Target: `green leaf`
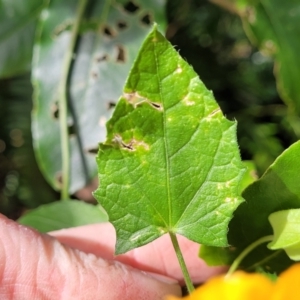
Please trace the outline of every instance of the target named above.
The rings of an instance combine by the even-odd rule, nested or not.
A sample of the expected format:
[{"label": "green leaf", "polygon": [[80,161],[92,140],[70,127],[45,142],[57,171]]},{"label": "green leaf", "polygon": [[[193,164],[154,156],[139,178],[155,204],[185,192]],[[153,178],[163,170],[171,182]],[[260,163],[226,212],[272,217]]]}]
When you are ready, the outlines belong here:
[{"label": "green leaf", "polygon": [[199,253],[199,257],[203,259],[206,263],[207,265],[212,266],[229,266],[232,261],[234,257],[231,253],[231,256],[230,253],[227,248],[221,247],[216,247],[204,245],[201,245]]},{"label": "green leaf", "polygon": [[239,13],[242,16],[245,30],[251,41],[260,48],[262,55],[270,55],[274,57],[276,62],[275,73],[278,82],[277,86],[281,96],[291,108],[300,114],[300,87],[299,83],[300,73],[300,61],[299,57],[300,47],[300,42],[299,38],[300,32],[299,20],[300,2],[296,0],[283,1],[279,0],[265,0],[261,1],[243,0],[237,0]]},{"label": "green leaf", "polygon": [[227,226],[234,210],[243,200],[239,194],[240,189],[239,184],[244,172],[244,168],[240,159],[236,138],[236,122],[229,121],[224,117],[211,92],[207,90],[194,71],[179,55],[168,41],[154,28],[144,42],[127,80],[123,93],[107,126],[107,141],[100,145],[97,160],[100,185],[94,195],[108,213],[110,220],[116,229],[117,237],[116,253],[122,253],[150,242],[168,232],[180,234],[196,242],[217,246],[227,246]]},{"label": "green leaf", "polygon": [[242,191],[251,184],[255,181],[257,180],[256,167],[253,161],[243,161],[244,166],[246,167],[246,171],[241,182],[241,189]]},{"label": "green leaf", "polygon": [[[300,162],[299,158],[300,148],[300,140],[291,146],[280,155],[261,178],[248,187],[242,194],[246,201],[237,209],[232,220],[229,225],[229,230],[228,239],[230,244],[236,248],[236,256],[249,245],[260,238],[272,234],[272,229],[268,220],[269,215],[277,211],[289,209],[295,209],[300,208],[300,191],[299,178]],[[285,269],[291,262],[287,257],[284,252],[275,252],[268,249],[266,245],[262,245],[248,255],[242,263],[242,267],[251,267],[258,263],[262,266],[268,267],[268,271],[273,272],[279,272]]]},{"label": "green leaf", "polygon": [[[199,253],[199,257],[203,259],[208,265],[213,266],[228,265],[232,262],[235,257],[234,249],[230,248],[216,247],[205,245],[201,245]],[[252,183],[257,180],[256,170],[255,165],[252,161],[243,161],[244,166],[246,167],[246,171],[241,182],[240,187],[242,191]]]},{"label": "green leaf", "polygon": [[268,217],[274,232],[274,237],[273,241],[268,244],[268,248],[272,250],[284,249],[288,256],[293,260],[300,261],[300,209],[291,209],[289,210],[279,211],[272,214]]},{"label": "green leaf", "polygon": [[24,1],[16,0],[4,1],[6,0],[0,0],[0,77],[9,77],[30,71],[34,39],[37,20],[43,7],[47,1],[39,0],[28,0]]},{"label": "green leaf", "polygon": [[[106,0],[107,1],[90,1],[85,18],[80,27],[80,36],[78,40],[76,51],[76,58],[70,73],[70,83],[69,116],[68,123],[70,131],[70,156],[71,174],[70,193],[73,193],[87,184],[97,173],[95,158],[99,141],[104,141],[106,132],[105,126],[106,120],[110,117],[112,109],[122,90],[123,84],[145,35],[149,32],[150,26],[142,22],[143,17],[149,13],[150,20],[155,20],[157,14],[162,20],[164,5],[163,1],[152,3],[151,10],[146,3],[150,1],[139,1],[139,6],[137,12],[127,12],[119,2]],[[61,146],[59,126],[58,93],[62,72],[62,67],[65,54],[69,47],[70,33],[73,22],[78,1],[67,0],[63,1],[51,1],[48,8],[43,11],[35,46],[33,70],[33,80],[35,88],[35,108],[33,114],[33,132],[35,149],[39,165],[47,181],[57,190],[61,188]]]},{"label": "green leaf", "polygon": [[80,201],[73,201],[61,201],[39,206],[39,207],[27,213],[23,216],[18,219],[19,223],[24,225],[33,227],[41,232],[47,232],[67,228],[103,222],[107,222],[107,215],[99,205],[97,206]]},{"label": "green leaf", "polygon": [[267,272],[261,268],[257,268],[255,272],[261,274],[265,276],[270,280],[273,282],[276,282],[278,278],[278,275],[275,273],[271,273]]}]

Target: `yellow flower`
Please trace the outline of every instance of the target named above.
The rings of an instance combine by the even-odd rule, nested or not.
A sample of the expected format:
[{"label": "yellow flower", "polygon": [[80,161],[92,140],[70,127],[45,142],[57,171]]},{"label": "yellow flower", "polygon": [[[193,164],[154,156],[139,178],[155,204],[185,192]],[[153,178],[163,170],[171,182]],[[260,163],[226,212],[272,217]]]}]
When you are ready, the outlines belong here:
[{"label": "yellow flower", "polygon": [[228,277],[220,276],[213,278],[190,294],[189,296],[183,298],[179,298],[172,296],[167,297],[166,300],[178,300],[182,299],[189,300],[253,300],[296,300],[300,299],[300,296],[297,291],[300,286],[300,264],[295,264],[280,275],[276,282],[273,282],[265,276],[261,274],[253,273],[251,274],[240,271],[238,271]]}]

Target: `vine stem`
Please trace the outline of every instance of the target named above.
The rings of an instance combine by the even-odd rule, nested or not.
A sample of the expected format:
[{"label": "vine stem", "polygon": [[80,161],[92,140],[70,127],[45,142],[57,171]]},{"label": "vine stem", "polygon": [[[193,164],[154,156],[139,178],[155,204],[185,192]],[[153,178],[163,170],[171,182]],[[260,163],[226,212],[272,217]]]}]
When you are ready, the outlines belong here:
[{"label": "vine stem", "polygon": [[274,237],[273,235],[269,235],[258,239],[243,250],[233,262],[226,275],[226,277],[228,277],[236,270],[243,259],[254,249],[260,245],[264,243],[272,241]]},{"label": "vine stem", "polygon": [[181,251],[179,246],[177,238],[175,234],[171,232],[169,232],[170,237],[176,254],[178,260],[181,268],[186,285],[189,293],[191,293],[194,289],[193,283],[192,282],[188,271],[186,265]]},{"label": "vine stem", "polygon": [[59,88],[59,114],[60,128],[61,142],[62,164],[62,179],[61,200],[65,200],[69,199],[70,170],[70,152],[68,128],[68,124],[67,120],[68,114],[68,79],[73,57],[74,49],[75,47],[81,21],[88,1],[86,0],[79,0],[77,11],[75,16],[75,20],[72,28],[70,42],[64,58],[62,69],[62,73]]}]

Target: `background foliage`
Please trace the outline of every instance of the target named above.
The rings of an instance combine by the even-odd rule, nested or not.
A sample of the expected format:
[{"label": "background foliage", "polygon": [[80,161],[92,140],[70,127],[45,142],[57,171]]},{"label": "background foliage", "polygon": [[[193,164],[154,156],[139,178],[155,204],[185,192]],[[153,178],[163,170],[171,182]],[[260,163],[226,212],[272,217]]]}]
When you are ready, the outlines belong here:
[{"label": "background foliage", "polygon": [[[103,135],[97,124],[99,111],[104,111],[102,122],[108,117],[116,99],[119,95],[129,69],[144,36],[153,20],[159,23],[162,29],[166,28],[166,36],[193,67],[207,87],[213,91],[218,102],[227,118],[238,120],[238,137],[242,158],[253,161],[260,176],[280,153],[299,138],[299,120],[295,111],[288,108],[278,94],[273,73],[274,53],[259,50],[266,23],[251,25],[251,13],[243,14],[245,5],[243,1],[229,3],[226,9],[210,2],[197,0],[149,1],[120,1],[106,2],[110,9],[104,19],[97,19],[97,12],[103,12],[102,1],[91,1],[85,20],[80,29],[83,34],[76,48],[78,61],[72,66],[72,75],[69,79],[73,109],[69,118],[70,140],[74,147],[73,166],[77,168],[72,174],[74,179],[70,188],[75,198],[96,174],[94,155],[97,144]],[[0,0],[0,7],[0,185],[0,211],[13,218],[20,216],[23,210],[54,201],[58,198],[60,161],[59,136],[55,130],[58,111],[55,105],[57,84],[61,55],[65,50],[72,17],[76,8],[75,1],[10,1]],[[33,123],[43,131],[40,136],[33,130],[36,157],[33,150],[31,125],[32,95],[31,74],[35,84],[41,91],[47,80],[51,82],[44,96],[35,94],[35,112],[47,104],[46,111],[39,119],[37,113],[33,115]],[[47,29],[54,27],[57,37],[53,43],[43,37]],[[42,149],[37,142],[41,138],[46,138],[47,147]],[[31,59],[33,51],[33,43],[36,43],[34,64],[31,70]],[[51,12],[49,19],[42,13],[42,18],[38,19],[44,8]],[[275,58],[279,61],[283,56],[278,54]],[[84,170],[85,160],[89,171]],[[87,102],[79,102],[83,97]],[[43,125],[42,120],[50,121]],[[251,43],[248,37],[252,34]],[[259,6],[260,11],[266,12]],[[46,166],[40,162],[47,162]]]}]

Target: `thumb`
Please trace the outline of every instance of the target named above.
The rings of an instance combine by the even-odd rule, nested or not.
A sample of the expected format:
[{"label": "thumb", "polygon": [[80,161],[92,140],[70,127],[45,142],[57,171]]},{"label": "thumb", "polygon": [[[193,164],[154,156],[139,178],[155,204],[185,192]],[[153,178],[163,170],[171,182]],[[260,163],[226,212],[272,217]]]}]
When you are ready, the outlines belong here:
[{"label": "thumb", "polygon": [[105,260],[92,254],[88,254],[61,244],[55,239],[47,235],[42,235],[31,229],[20,225],[0,215],[0,299],[14,300],[41,299],[70,299],[74,300],[79,299],[131,299],[162,299],[166,294],[180,295],[181,291],[177,283],[168,278],[161,276],[155,279],[151,274],[142,272],[118,262]]}]

